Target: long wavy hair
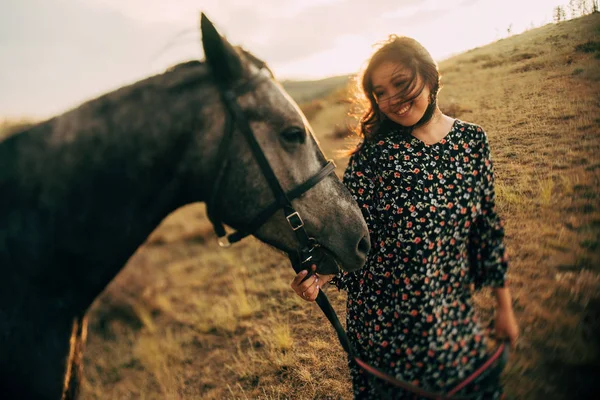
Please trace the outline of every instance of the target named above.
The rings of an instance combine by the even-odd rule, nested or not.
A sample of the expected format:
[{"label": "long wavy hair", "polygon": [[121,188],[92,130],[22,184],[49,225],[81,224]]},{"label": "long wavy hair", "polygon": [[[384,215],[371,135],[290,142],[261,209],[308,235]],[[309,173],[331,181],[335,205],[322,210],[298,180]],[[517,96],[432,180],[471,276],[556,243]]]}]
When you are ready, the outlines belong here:
[{"label": "long wavy hair", "polygon": [[[390,35],[386,41],[380,42],[378,47],[356,78],[353,115],[357,116],[358,121],[355,131],[362,139],[360,143],[351,153],[358,151],[366,142],[386,133],[393,129],[401,129],[410,133],[413,129],[426,123],[431,119],[436,108],[441,78],[437,64],[426,49],[417,40],[404,36]],[[410,70],[411,78],[403,90],[397,95],[404,101],[411,101],[420,95],[425,86],[429,87],[430,91],[429,105],[421,119],[413,127],[403,127],[387,119],[379,107],[373,91],[372,74],[374,69],[386,61],[396,62]],[[417,77],[421,77],[422,87],[417,88]]]}]

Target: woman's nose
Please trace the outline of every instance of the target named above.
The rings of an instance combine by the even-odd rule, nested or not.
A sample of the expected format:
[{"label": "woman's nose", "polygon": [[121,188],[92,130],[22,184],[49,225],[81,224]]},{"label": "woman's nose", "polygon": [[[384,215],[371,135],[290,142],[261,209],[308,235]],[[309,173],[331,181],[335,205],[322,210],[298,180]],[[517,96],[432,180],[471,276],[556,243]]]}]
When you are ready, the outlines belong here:
[{"label": "woman's nose", "polygon": [[389,98],[388,101],[389,104],[393,106],[395,106],[401,104],[402,102],[401,96],[398,96],[398,93],[392,93]]}]

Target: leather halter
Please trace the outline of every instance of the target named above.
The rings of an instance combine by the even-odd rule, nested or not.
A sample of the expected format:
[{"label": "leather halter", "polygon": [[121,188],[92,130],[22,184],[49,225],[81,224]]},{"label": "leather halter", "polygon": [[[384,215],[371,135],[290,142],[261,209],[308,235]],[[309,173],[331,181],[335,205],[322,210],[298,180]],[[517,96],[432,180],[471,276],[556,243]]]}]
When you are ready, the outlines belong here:
[{"label": "leather halter", "polygon": [[[218,171],[211,193],[210,199],[207,203],[207,213],[210,220],[218,237],[218,242],[221,247],[227,247],[254,233],[270,218],[279,210],[282,209],[291,229],[295,234],[300,244],[300,248],[297,255],[303,264],[309,262],[318,251],[314,251],[320,247],[316,241],[308,235],[304,227],[304,223],[299,213],[293,208],[291,201],[304,193],[313,187],[335,170],[335,163],[330,159],[319,172],[300,185],[286,192],[282,188],[279,181],[264,154],[242,109],[237,101],[237,97],[250,91],[263,81],[272,78],[263,73],[262,65],[260,71],[247,81],[235,87],[229,87],[221,86],[220,93],[228,115],[225,120],[225,132],[217,153],[217,160],[224,160]],[[250,146],[253,155],[270,187],[275,199],[272,203],[265,208],[241,229],[228,235],[220,217],[218,206],[223,180],[226,175],[230,165],[228,150],[230,141],[236,126],[242,133]]]}]

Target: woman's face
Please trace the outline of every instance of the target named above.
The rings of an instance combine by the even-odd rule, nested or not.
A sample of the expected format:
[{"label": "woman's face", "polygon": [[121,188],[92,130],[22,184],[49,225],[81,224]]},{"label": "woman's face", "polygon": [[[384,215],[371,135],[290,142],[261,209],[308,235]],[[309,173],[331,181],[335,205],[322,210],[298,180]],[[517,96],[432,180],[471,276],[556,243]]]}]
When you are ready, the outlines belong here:
[{"label": "woman's face", "polygon": [[[384,61],[373,69],[371,76],[371,80],[373,87],[373,94],[381,111],[392,121],[403,126],[409,127],[415,125],[423,116],[429,104],[430,89],[426,84],[421,93],[419,93],[423,85],[422,79],[417,75],[416,82],[411,82],[411,71],[401,64],[391,61]],[[403,94],[410,85],[414,88],[407,93]],[[417,95],[413,100],[409,100]]]}]

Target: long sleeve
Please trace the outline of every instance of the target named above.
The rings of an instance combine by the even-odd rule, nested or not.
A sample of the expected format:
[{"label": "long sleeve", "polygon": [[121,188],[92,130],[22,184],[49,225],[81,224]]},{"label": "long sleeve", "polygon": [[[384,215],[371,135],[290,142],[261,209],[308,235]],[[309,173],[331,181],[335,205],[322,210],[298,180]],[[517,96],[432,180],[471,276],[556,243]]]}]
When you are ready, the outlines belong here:
[{"label": "long sleeve", "polygon": [[479,151],[481,155],[480,169],[482,182],[481,189],[481,208],[476,220],[472,227],[469,237],[469,252],[471,276],[476,289],[486,286],[495,287],[504,287],[508,265],[503,242],[504,232],[503,224],[496,210],[494,183],[494,173],[487,136],[482,130],[483,138]]},{"label": "long sleeve", "polygon": [[[367,156],[365,146],[350,157],[350,158],[343,177],[343,182],[347,188],[360,209],[369,229],[372,243],[375,240],[373,227],[377,218],[374,202],[374,197],[375,185],[372,179],[373,170],[372,172]],[[352,285],[357,284],[356,273],[341,272],[329,282],[341,290],[350,290]]]}]

